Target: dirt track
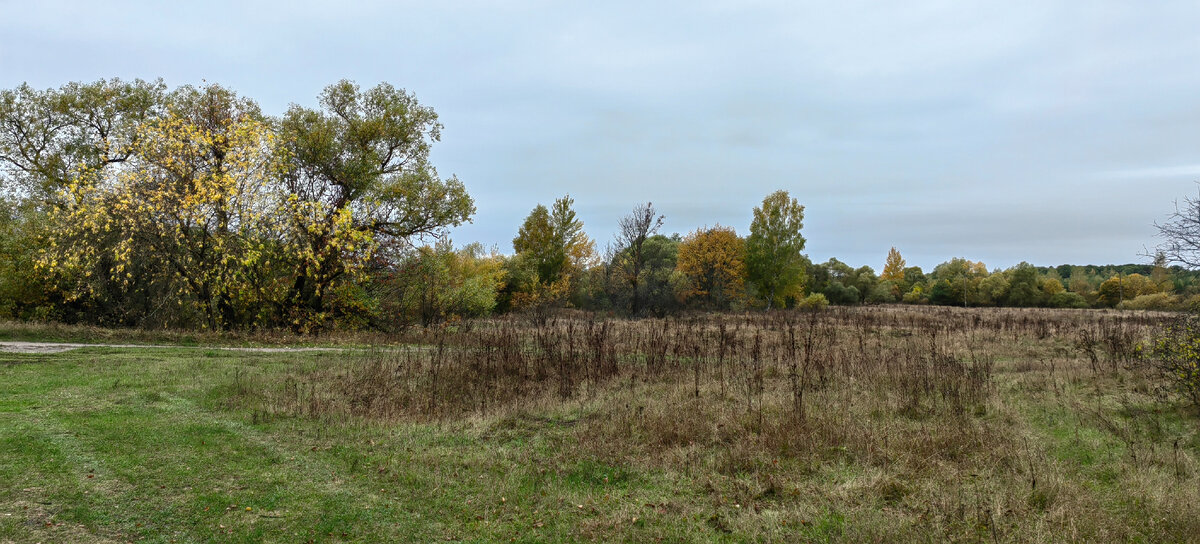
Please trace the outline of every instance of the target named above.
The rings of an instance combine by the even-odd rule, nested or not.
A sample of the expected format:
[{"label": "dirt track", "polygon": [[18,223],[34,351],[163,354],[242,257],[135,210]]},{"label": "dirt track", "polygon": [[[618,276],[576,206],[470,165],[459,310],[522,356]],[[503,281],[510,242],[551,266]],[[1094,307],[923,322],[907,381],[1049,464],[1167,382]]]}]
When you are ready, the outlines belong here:
[{"label": "dirt track", "polygon": [[316,347],[226,347],[190,346],[134,344],[100,344],[78,343],[27,342],[13,341],[0,341],[0,352],[17,353],[58,353],[83,348],[94,348],[151,349],[172,348],[215,350],[247,352],[278,353],[324,351],[344,351],[348,348]]}]

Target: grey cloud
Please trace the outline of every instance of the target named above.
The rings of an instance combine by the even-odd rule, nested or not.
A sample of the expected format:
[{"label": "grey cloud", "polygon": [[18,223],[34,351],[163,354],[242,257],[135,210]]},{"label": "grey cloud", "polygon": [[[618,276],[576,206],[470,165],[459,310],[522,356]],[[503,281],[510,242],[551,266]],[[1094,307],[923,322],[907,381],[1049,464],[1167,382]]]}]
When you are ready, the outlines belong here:
[{"label": "grey cloud", "polygon": [[522,218],[536,204],[570,192],[591,235],[602,243],[610,239],[618,217],[638,202],[653,201],[667,216],[667,231],[685,232],[719,222],[746,232],[752,207],[775,188],[787,189],[807,206],[806,234],[812,256],[878,267],[892,244],[912,262],[928,268],[955,255],[984,260],[988,265],[1129,262],[1154,241],[1152,222],[1170,211],[1173,199],[1194,193],[1200,162],[1200,71],[1200,9],[1191,2],[843,2],[738,1],[561,3],[555,2],[445,2],[434,4],[291,2],[0,2],[0,86],[50,86],[102,77],[164,77],[169,85],[216,81],[257,99],[268,112],[280,113],[292,102],[312,104],[323,85],[345,77],[367,86],[383,80],[408,89],[439,112],[446,129],[432,156],[442,173],[459,175],[479,202],[477,220],[453,233],[459,241],[479,240],[506,250]]}]

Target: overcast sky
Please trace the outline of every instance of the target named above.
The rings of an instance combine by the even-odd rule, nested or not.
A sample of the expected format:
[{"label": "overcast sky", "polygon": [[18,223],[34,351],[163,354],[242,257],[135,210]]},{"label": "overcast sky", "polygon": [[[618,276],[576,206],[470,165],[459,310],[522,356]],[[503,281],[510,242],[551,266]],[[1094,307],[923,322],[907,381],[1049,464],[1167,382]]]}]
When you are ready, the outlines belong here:
[{"label": "overcast sky", "polygon": [[587,230],[601,247],[611,239],[618,218],[639,202],[652,201],[666,217],[665,231],[684,233],[717,222],[747,233],[753,207],[774,189],[786,189],[806,206],[807,253],[818,262],[832,257],[880,269],[890,246],[897,246],[910,263],[927,268],[957,255],[1004,268],[1025,260],[1039,265],[1142,262],[1142,248],[1156,244],[1153,223],[1172,210],[1174,200],[1197,192],[1200,164],[1200,8],[1195,2],[851,2],[742,1],[632,2],[335,2],[331,1],[75,2],[0,0],[0,88],[27,82],[40,89],[102,78],[163,78],[168,85],[216,81],[258,101],[267,113],[280,114],[292,103],[314,106],[322,87],[345,77],[368,87],[382,81],[407,89],[438,112],[445,127],[432,159],[442,175],[458,175],[478,203],[473,224],[453,230],[455,242],[482,241],[508,253],[518,226],[533,206],[570,192]]}]

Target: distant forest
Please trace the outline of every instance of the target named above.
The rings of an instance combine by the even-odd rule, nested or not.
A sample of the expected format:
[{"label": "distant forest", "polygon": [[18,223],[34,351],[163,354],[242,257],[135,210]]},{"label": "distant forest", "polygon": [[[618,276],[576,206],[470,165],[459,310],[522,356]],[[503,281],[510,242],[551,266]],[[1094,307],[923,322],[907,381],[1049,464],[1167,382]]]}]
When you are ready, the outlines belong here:
[{"label": "distant forest", "polygon": [[254,101],[218,85],[169,89],[161,82],[104,80],[39,91],[28,86],[0,91],[0,318],[122,326],[227,329],[289,328],[302,332],[339,328],[391,330],[509,312],[545,316],[551,309],[570,308],[626,316],[663,316],[692,311],[760,310],[891,303],[967,306],[1108,307],[1131,309],[1189,309],[1200,306],[1198,273],[1168,264],[1164,255],[1145,265],[1036,267],[1025,263],[1003,270],[958,257],[927,271],[907,265],[898,249],[880,257],[883,268],[853,267],[835,259],[814,264],[804,255],[803,205],[783,189],[765,196],[744,236],[720,224],[670,236],[661,232],[664,220],[651,203],[632,204],[629,215],[612,218],[619,234],[601,245],[587,235],[569,196],[534,206],[522,225],[513,225],[512,254],[474,244],[454,245],[447,232],[473,218],[476,204],[458,178],[441,178],[427,158],[442,129],[435,112],[409,93],[384,83],[366,90],[346,80],[326,87],[315,108],[293,105],[283,116],[264,115]]}]

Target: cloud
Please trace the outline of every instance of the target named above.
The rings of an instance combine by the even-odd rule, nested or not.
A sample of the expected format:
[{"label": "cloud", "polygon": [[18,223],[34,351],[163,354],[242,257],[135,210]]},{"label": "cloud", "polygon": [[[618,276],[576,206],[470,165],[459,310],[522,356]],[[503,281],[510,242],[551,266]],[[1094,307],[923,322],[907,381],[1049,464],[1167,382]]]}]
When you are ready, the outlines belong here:
[{"label": "cloud", "polygon": [[1098,176],[1104,178],[1125,179],[1168,178],[1200,178],[1200,164],[1192,164],[1188,165],[1183,165],[1116,170],[1100,172]]},{"label": "cloud", "polygon": [[1154,3],[1041,1],[987,2],[936,0],[892,4],[873,2],[730,1],[561,3],[548,1],[407,3],[243,2],[216,0],[202,4],[0,1],[0,88],[27,82],[42,88],[102,77],[164,77],[169,85],[216,81],[260,101],[267,112],[280,113],[292,102],[312,105],[322,86],[345,77],[368,86],[383,80],[407,89],[437,110],[446,128],[431,157],[442,173],[459,175],[479,204],[475,223],[457,230],[454,237],[506,247],[531,207],[570,192],[593,238],[609,240],[620,215],[639,202],[652,201],[667,215],[667,230],[682,232],[718,222],[746,231],[753,206],[774,189],[787,189],[807,206],[809,249],[855,264],[880,262],[893,243],[924,267],[960,254],[998,264],[1029,261],[1121,262],[1137,260],[1141,246],[1152,244],[1153,224],[1200,176],[1200,42],[1200,7],[1191,2]]}]

